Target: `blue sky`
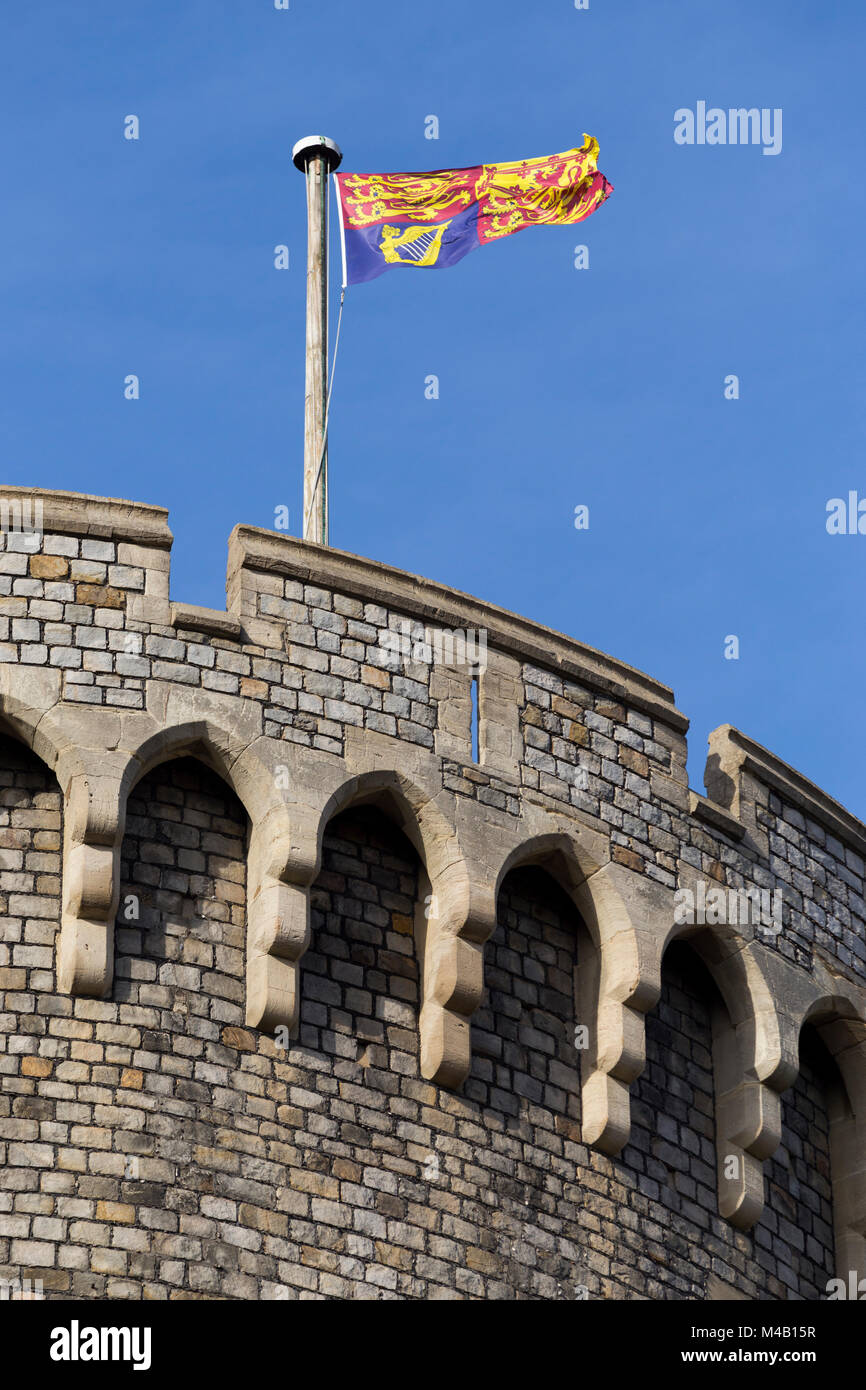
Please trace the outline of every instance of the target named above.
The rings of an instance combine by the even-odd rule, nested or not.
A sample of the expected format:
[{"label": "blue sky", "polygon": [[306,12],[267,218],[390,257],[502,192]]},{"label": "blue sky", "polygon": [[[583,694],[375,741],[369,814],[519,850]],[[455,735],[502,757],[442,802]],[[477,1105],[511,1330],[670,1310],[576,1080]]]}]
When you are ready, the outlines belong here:
[{"label": "blue sky", "polygon": [[[333,545],[432,577],[558,628],[669,683],[690,720],[691,783],[701,789],[706,734],[722,722],[737,725],[866,818],[866,742],[863,737],[865,536],[828,536],[826,501],[865,489],[861,263],[864,219],[862,72],[866,17],[862,0],[727,0],[594,0],[581,12],[568,0],[436,0],[435,6],[302,0],[279,12],[270,0],[152,0],[139,5],[46,3],[5,7],[2,23],[0,418],[5,482],[135,498],[168,506],[174,535],[172,597],[223,607],[227,534],[237,521],[273,527],[276,507],[289,505],[293,533],[301,530],[305,227],[302,179],[289,160],[296,139],[320,131],[343,145],[345,171],[446,168],[553,153],[595,134],[614,195],[582,226],[531,230],[481,249],[447,272],[393,273],[348,292],[331,421],[331,538]],[[783,109],[783,152],[766,157],[758,147],[675,145],[674,110],[697,105]],[[126,374],[140,376],[141,399],[124,400]],[[275,270],[273,248],[288,244],[292,268]],[[590,269],[574,270],[575,244],[589,245]],[[122,138],[126,115],[140,117],[140,140]],[[575,505],[590,506],[589,530],[573,528]],[[724,400],[724,378],[739,375],[740,400]],[[729,633],[740,637],[739,661],[722,656]],[[424,399],[427,375],[440,377],[440,399]],[[439,117],[439,141],[424,139],[429,114]]]}]

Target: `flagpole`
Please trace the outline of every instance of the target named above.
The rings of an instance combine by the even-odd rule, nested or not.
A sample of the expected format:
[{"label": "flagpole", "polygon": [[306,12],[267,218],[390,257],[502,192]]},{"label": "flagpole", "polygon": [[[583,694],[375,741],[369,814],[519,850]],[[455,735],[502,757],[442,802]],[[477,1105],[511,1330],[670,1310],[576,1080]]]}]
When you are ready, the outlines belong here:
[{"label": "flagpole", "polygon": [[342,153],[336,143],[323,136],[310,136],[298,141],[292,149],[293,163],[305,176],[308,225],[307,254],[305,398],[303,540],[328,544],[327,448],[325,435],[328,381],[328,238],[327,216],[329,176],[341,163]]}]

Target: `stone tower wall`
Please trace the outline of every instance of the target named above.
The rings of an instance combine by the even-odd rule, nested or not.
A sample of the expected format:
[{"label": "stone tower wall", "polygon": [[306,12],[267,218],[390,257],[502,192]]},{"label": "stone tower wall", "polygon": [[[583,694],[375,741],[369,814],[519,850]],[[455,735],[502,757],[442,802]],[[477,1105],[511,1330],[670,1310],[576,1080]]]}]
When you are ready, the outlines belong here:
[{"label": "stone tower wall", "polygon": [[866,827],[792,769],[727,725],[711,735],[704,796],[687,787],[685,721],[667,687],[579,643],[435,583],[244,525],[230,537],[226,612],[194,608],[169,599],[170,534],[164,510],[127,502],[4,488],[0,580],[0,1278],[40,1278],[48,1297],[819,1299],[833,1275],[866,1277]]}]

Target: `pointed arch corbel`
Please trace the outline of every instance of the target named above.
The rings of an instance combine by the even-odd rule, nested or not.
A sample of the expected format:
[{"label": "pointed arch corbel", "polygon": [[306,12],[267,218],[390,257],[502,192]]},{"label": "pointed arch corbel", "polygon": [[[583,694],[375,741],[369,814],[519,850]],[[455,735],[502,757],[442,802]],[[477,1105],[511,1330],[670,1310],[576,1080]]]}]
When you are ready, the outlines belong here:
[{"label": "pointed arch corbel", "polygon": [[316,796],[306,795],[294,777],[290,776],[285,747],[261,736],[232,765],[232,776],[239,796],[249,811],[251,826],[248,854],[247,895],[246,1024],[272,1034],[283,1028],[293,1037],[297,1031],[299,1011],[299,963],[310,942],[309,889],[317,874],[321,860],[319,832],[320,807]]},{"label": "pointed arch corbel", "polygon": [[124,817],[128,796],[136,784],[155,767],[180,756],[194,756],[217,773],[229,785],[245,809],[250,827],[247,867],[246,1022],[271,1034],[282,1025],[293,1028],[297,1015],[297,962],[308,941],[306,889],[315,871],[315,837],[310,842],[309,825],[313,812],[294,799],[294,781],[284,775],[285,747],[261,736],[261,712],[253,705],[230,703],[211,692],[168,692],[160,713],[162,725],[150,720],[144,735],[126,757],[119,799]]},{"label": "pointed arch corbel", "polygon": [[119,808],[118,795],[123,758],[112,751],[112,741],[119,734],[121,714],[66,705],[61,702],[60,672],[3,665],[0,669],[0,708],[3,723],[54,772],[64,797],[61,923],[57,946],[57,979],[60,992],[101,997],[110,989],[113,971],[112,931],[116,900],[116,876]]},{"label": "pointed arch corbel", "polygon": [[791,1074],[782,1055],[780,1018],[777,1014],[772,991],[753,944],[737,930],[726,925],[677,924],[670,931],[664,950],[675,940],[687,942],[707,968],[723,1001],[712,1008],[712,1054],[715,1100],[715,1139],[719,1214],[738,1229],[750,1230],[761,1217],[765,1203],[764,1162],[776,1150],[781,1138],[781,1105],[777,1085]]},{"label": "pointed arch corbel", "polygon": [[577,907],[587,931],[581,937],[578,948],[577,1015],[587,1025],[587,1046],[582,1055],[581,1080],[582,1134],[584,1142],[607,1154],[618,1155],[630,1136],[629,1086],[645,1066],[645,1014],[660,996],[660,943],[664,938],[673,915],[673,891],[610,859],[610,841],[583,825],[555,819],[550,830],[542,829],[510,851],[496,879],[497,892],[506,873],[521,865],[536,864],[550,872]]},{"label": "pointed arch corbel", "polygon": [[455,1090],[464,1081],[471,1067],[471,1017],[480,1003],[483,991],[483,946],[496,926],[496,895],[488,880],[471,872],[468,864],[462,859],[429,876],[430,898],[434,910],[428,918],[418,918],[416,932],[422,955],[423,1002],[420,1021],[422,1076],[441,1085]]},{"label": "pointed arch corbel", "polygon": [[261,716],[233,708],[234,718],[219,719],[232,713],[207,692],[164,692],[156,688],[151,697],[156,713],[109,711],[58,705],[40,720],[39,735],[57,743],[56,773],[65,796],[62,923],[58,946],[58,986],[65,993],[102,998],[111,991],[114,968],[114,928],[120,891],[119,868],[129,795],[141,778],[161,763],[186,755],[194,756],[217,772],[235,791],[250,816],[250,805],[240,790],[232,769],[258,731]]},{"label": "pointed arch corbel", "polygon": [[[345,767],[332,770],[330,786],[321,791],[323,767],[319,760],[312,775],[304,773],[304,757],[297,760],[298,791],[305,806],[300,823],[294,819],[296,843],[288,860],[272,875],[285,884],[289,879],[304,895],[304,929],[300,927],[301,898],[292,899],[298,923],[292,940],[298,949],[293,961],[295,970],[309,940],[307,899],[310,885],[319,872],[324,832],[332,817],[354,805],[374,804],[384,811],[412,843],[420,860],[421,880],[415,920],[415,941],[421,970],[420,1066],[423,1077],[444,1086],[457,1087],[469,1071],[471,1056],[469,1019],[480,1001],[482,986],[481,946],[495,926],[495,897],[485,879],[472,880],[454,826],[435,803],[442,789],[429,790],[413,777],[388,767],[370,767],[347,777]],[[292,1025],[297,1023],[297,985]]]},{"label": "pointed arch corbel", "polygon": [[66,810],[64,822],[62,916],[57,952],[58,988],[65,993],[79,996],[103,998],[111,991],[114,965],[114,923],[119,897],[119,860],[125,820],[125,803],[121,794],[125,758],[109,751],[79,750],[75,759],[79,765],[65,784]]},{"label": "pointed arch corbel", "polygon": [[646,1059],[645,1015],[658,1000],[661,990],[661,944],[672,915],[673,891],[618,863],[611,860],[586,876],[574,898],[595,945],[588,969],[579,970],[579,1001],[583,1015],[594,1018],[582,1087],[582,1131],[584,1142],[607,1154],[617,1156],[629,1141],[631,1129],[630,1085],[643,1071]]}]

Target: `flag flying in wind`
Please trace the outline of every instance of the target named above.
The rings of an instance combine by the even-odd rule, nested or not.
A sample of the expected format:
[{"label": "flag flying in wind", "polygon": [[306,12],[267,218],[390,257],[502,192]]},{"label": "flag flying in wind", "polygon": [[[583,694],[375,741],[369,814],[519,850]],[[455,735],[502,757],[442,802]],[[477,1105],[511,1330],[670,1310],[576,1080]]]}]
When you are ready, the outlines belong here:
[{"label": "flag flying in wind", "polygon": [[345,283],[359,283],[374,279],[392,267],[446,268],[455,264],[476,247],[534,225],[561,225],[578,223],[595,211],[614,190],[597,168],[599,142],[585,134],[583,146],[546,157],[453,170],[383,174],[335,173],[339,193]]}]

